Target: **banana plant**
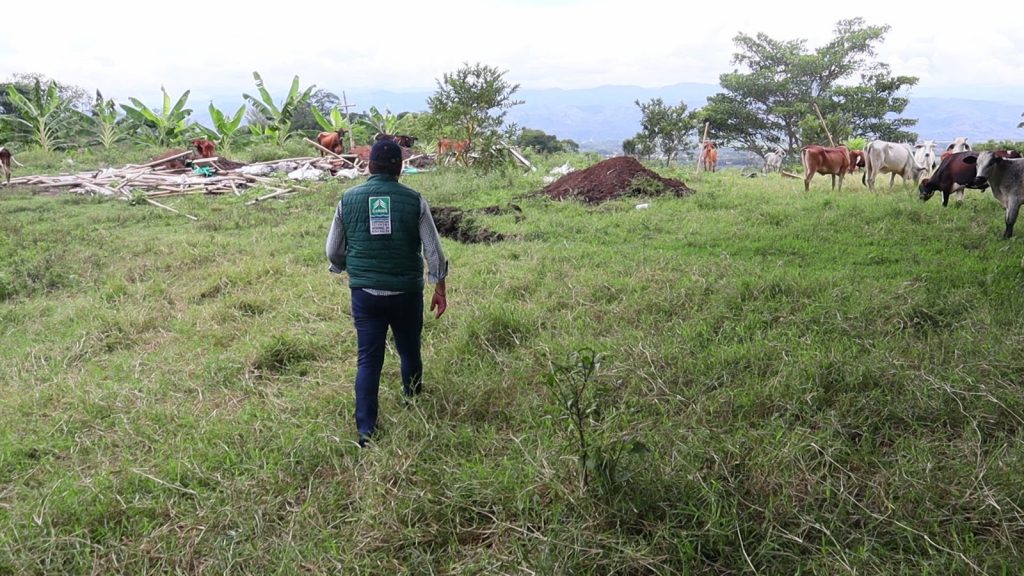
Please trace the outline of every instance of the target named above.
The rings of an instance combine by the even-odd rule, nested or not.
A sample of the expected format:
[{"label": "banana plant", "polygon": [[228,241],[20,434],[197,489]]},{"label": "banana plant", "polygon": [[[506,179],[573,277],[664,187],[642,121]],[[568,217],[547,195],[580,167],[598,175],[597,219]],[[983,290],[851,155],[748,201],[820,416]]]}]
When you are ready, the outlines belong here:
[{"label": "banana plant", "polygon": [[333,132],[337,132],[340,128],[347,131],[351,131],[351,125],[348,119],[336,108],[331,108],[329,116],[325,117],[316,106],[311,106],[311,110],[314,117],[318,124],[322,127],[324,131]]},{"label": "banana plant", "polygon": [[183,138],[189,129],[186,119],[193,113],[191,109],[184,108],[191,90],[186,90],[172,107],[170,97],[162,86],[163,102],[161,110],[157,113],[135,98],[128,98],[135,107],[124,104],[120,105],[131,120],[154,131],[154,138],[156,145],[167,146]]},{"label": "banana plant", "polygon": [[51,151],[63,143],[58,137],[71,115],[67,113],[69,105],[60,98],[56,82],[51,81],[44,93],[38,78],[28,98],[15,89],[13,85],[8,85],[7,92],[10,103],[15,108],[16,114],[9,114],[2,117],[12,124],[25,126],[30,130],[32,141],[46,151]]},{"label": "banana plant", "polygon": [[374,106],[370,106],[368,117],[360,120],[361,123],[377,133],[392,134],[397,134],[400,123],[400,118],[394,115],[387,109],[382,113]]},{"label": "banana plant", "polygon": [[105,100],[98,89],[92,109],[91,116],[84,115],[86,122],[91,124],[95,132],[95,138],[93,142],[99,144],[103,149],[108,150],[124,136],[118,125],[118,116],[117,106],[113,99]]},{"label": "banana plant", "polygon": [[286,97],[280,106],[276,105],[272,97],[265,87],[263,79],[258,72],[254,71],[253,74],[260,97],[259,99],[243,92],[243,97],[267,120],[267,124],[260,129],[259,135],[274,139],[278,145],[282,145],[293,133],[291,129],[292,120],[297,110],[307,104],[314,89],[315,85],[309,87],[300,93],[299,88],[299,76],[295,76]]},{"label": "banana plant", "polygon": [[214,127],[212,130],[202,125],[198,125],[199,128],[206,137],[216,143],[217,148],[227,153],[231,148],[231,141],[238,130],[245,113],[246,108],[243,104],[234,115],[230,118],[214,106],[211,101],[208,108]]}]

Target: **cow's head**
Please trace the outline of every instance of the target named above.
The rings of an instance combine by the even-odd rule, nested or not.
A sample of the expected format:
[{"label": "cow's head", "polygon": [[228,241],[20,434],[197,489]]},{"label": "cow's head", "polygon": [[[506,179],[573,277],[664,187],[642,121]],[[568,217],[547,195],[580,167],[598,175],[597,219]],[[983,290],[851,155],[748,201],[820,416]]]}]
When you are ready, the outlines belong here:
[{"label": "cow's head", "polygon": [[946,151],[953,153],[972,150],[970,146],[967,142],[967,137],[958,137],[952,143],[947,146]]},{"label": "cow's head", "polygon": [[919,186],[919,196],[920,200],[925,201],[929,200],[934,194],[935,190],[929,186],[930,180],[929,178],[924,178],[921,182]]},{"label": "cow's head", "polygon": [[965,164],[976,164],[976,175],[972,185],[978,187],[986,186],[991,175],[993,169],[1003,161],[1003,159],[989,151],[983,151],[976,157],[972,155],[965,156],[962,160]]}]

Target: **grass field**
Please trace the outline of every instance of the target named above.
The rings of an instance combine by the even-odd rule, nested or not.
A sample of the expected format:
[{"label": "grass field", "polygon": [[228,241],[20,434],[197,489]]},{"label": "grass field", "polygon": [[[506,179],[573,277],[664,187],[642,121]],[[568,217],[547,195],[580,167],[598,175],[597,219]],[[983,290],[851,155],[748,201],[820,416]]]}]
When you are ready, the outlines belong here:
[{"label": "grass field", "polygon": [[[475,215],[478,224],[514,237],[494,245],[443,243],[451,264],[448,314],[424,323],[425,395],[410,407],[401,403],[397,356],[388,352],[382,388],[382,436],[369,450],[357,448],[352,417],[355,341],[344,279],[328,274],[323,245],[335,204],[351,182],[320,183],[284,201],[244,205],[254,195],[183,198],[166,202],[199,218],[197,223],[154,207],[69,195],[44,197],[22,188],[0,193],[0,574],[1017,574],[1024,561],[1024,249],[1018,239],[1002,240],[1002,209],[990,194],[970,193],[962,207],[921,202],[909,187],[872,193],[850,180],[839,194],[818,177],[807,194],[798,180],[658,169],[698,190],[688,198],[631,198],[597,206],[551,202],[527,194],[541,187],[540,175],[477,175],[453,170],[406,176],[432,204],[472,209],[515,201],[525,217]],[[575,391],[579,399],[567,406],[557,399]]]}]

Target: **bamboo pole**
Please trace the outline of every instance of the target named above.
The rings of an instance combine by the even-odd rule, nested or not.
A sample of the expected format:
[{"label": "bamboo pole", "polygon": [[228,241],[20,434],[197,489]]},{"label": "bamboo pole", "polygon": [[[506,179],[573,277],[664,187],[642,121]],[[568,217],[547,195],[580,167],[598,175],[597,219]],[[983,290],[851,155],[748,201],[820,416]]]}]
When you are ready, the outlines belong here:
[{"label": "bamboo pole", "polygon": [[191,151],[187,151],[176,155],[158,160],[153,161],[149,163],[142,165],[129,165],[128,168],[145,168],[157,166],[180,158],[194,153]]},{"label": "bamboo pole", "polygon": [[252,205],[257,203],[263,201],[292,192],[287,189],[278,189],[273,192],[256,198],[246,203],[246,205]]},{"label": "bamboo pole", "polygon": [[353,168],[356,168],[355,164],[344,157],[322,146],[318,143],[308,138],[303,138],[306,142],[312,145],[318,149],[336,158],[341,160],[346,163]]},{"label": "bamboo pole", "polygon": [[144,198],[146,202],[159,207],[170,211],[176,213],[181,214],[194,221],[198,221],[198,218],[188,214],[183,213],[173,208],[158,202],[149,198]]},{"label": "bamboo pole", "polygon": [[831,147],[836,147],[835,142],[829,130],[828,129],[825,121],[816,102],[812,102],[812,105],[817,115],[819,120],[829,139]]}]

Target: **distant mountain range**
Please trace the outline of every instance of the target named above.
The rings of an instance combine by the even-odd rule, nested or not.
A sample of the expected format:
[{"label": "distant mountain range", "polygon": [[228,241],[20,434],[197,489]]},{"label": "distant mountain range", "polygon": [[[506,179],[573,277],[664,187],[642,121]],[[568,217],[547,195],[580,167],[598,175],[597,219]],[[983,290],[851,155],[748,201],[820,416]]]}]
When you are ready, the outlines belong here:
[{"label": "distant mountain range", "polygon": [[[606,86],[588,89],[518,90],[514,96],[525,103],[509,110],[507,119],[523,127],[538,129],[562,139],[571,139],[580,144],[581,149],[609,153],[618,152],[623,141],[638,132],[641,115],[636,103],[660,97],[668,104],[675,105],[683,101],[691,110],[704,106],[708,97],[721,91],[716,84],[682,83],[659,88],[648,88],[633,86]],[[999,94],[988,99],[970,99],[970,88],[957,91],[920,90],[918,95],[911,93],[910,103],[902,116],[919,119],[914,128],[921,138],[935,140],[942,145],[964,135],[971,142],[994,140],[1024,140],[1024,129],[1016,128],[1024,111],[1024,90],[977,89],[973,94]],[[356,111],[366,110],[371,106],[396,113],[404,111],[424,111],[432,91],[414,92],[356,91],[345,94]],[[194,119],[208,124],[205,106],[197,106]],[[237,102],[225,109],[237,107]],[[231,101],[227,98],[216,102]]]}]

